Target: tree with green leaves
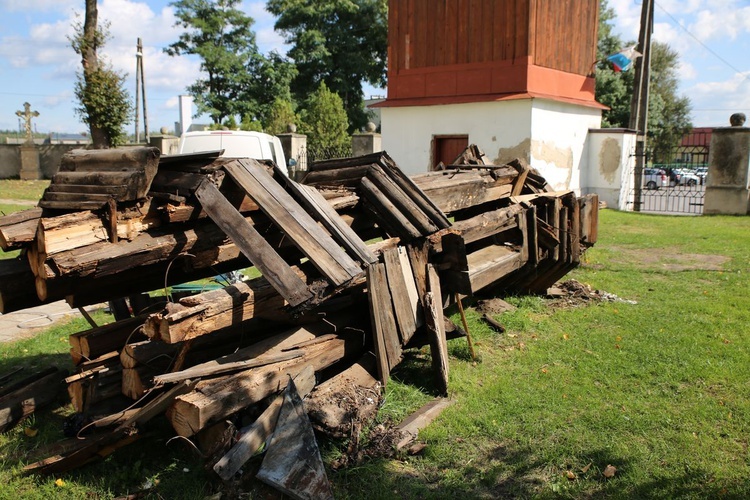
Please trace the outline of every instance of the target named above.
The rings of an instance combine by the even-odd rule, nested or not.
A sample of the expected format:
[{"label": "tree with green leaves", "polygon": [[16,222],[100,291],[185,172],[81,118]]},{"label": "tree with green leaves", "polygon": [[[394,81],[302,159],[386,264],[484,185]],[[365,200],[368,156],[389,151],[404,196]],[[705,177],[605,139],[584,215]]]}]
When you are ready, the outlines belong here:
[{"label": "tree with green leaves", "polygon": [[201,59],[201,70],[207,75],[186,88],[194,98],[198,114],[208,114],[215,124],[221,124],[230,116],[254,116],[257,112],[257,99],[251,91],[253,76],[264,61],[256,46],[255,34],[251,27],[255,21],[239,9],[241,0],[178,0],[170,4],[175,8],[176,25],[185,29],[178,39],[163,50],[172,57],[185,54],[196,55]]},{"label": "tree with green leaves", "polygon": [[292,83],[292,91],[296,100],[301,103],[323,83],[342,98],[348,117],[350,132],[367,124],[368,116],[364,108],[362,81],[378,86],[384,86],[386,82],[387,32],[387,0],[268,0],[267,9],[278,17],[274,28],[284,35],[287,43],[293,45],[287,54],[295,63],[299,73]]},{"label": "tree with green leaves", "polygon": [[253,118],[263,123],[268,122],[268,117],[276,100],[281,99],[286,101],[293,102],[290,86],[292,81],[297,75],[297,70],[295,64],[273,50],[268,56],[263,57],[255,69],[252,85],[248,90],[257,103],[257,112]]},{"label": "tree with green leaves", "polygon": [[129,123],[132,111],[129,94],[123,86],[127,75],[116,72],[106,61],[99,57],[98,51],[105,43],[109,36],[106,26],[102,27],[98,22],[98,12],[96,0],[86,0],[84,24],[75,23],[73,36],[69,40],[74,51],[81,56],[82,70],[77,76],[74,91],[79,104],[75,111],[89,128],[93,146],[99,149],[113,147],[125,143],[126,135],[123,131],[123,126]]},{"label": "tree with green leaves", "polygon": [[265,116],[264,127],[265,132],[274,135],[276,135],[287,132],[287,128],[289,124],[299,125],[300,120],[294,110],[294,105],[289,99],[285,99],[281,97],[277,97],[272,104],[268,112]]},{"label": "tree with green leaves", "polygon": [[679,82],[677,69],[679,61],[679,54],[670,48],[668,44],[658,42],[654,42],[651,47],[652,51],[651,57],[650,94],[648,125],[648,134],[650,141],[649,147],[652,152],[654,163],[670,163],[675,160],[672,156],[675,146],[679,145],[681,138],[693,128],[690,119],[691,104],[688,97],[678,95],[676,91]]},{"label": "tree with green leaves", "polygon": [[308,99],[303,111],[301,129],[308,137],[308,148],[313,151],[335,150],[348,147],[350,143],[350,137],[347,131],[347,117],[341,97],[327,88],[326,84],[321,82],[317,90]]},{"label": "tree with green leaves", "polygon": [[[682,138],[692,127],[690,120],[690,98],[677,95],[678,79],[677,68],[679,63],[678,54],[665,43],[652,42],[651,51],[650,89],[648,115],[648,139],[653,161],[657,163],[667,163],[672,161],[671,154]],[[624,47],[634,45],[635,42],[624,43],[620,37],[613,32],[614,11],[609,7],[607,0],[600,0],[599,35],[597,51],[599,61],[596,68],[596,99],[611,108],[603,113],[602,127],[619,127],[626,128],[629,124],[631,99],[634,86],[634,71],[616,73],[606,57],[619,51]]]}]

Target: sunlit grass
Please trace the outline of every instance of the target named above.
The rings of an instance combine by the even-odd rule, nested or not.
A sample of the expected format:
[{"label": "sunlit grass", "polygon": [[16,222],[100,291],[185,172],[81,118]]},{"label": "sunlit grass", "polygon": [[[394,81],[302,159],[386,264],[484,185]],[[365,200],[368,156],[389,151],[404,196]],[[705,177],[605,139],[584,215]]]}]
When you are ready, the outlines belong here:
[{"label": "sunlit grass", "polygon": [[[465,339],[450,340],[450,396],[457,401],[419,436],[428,445],[422,455],[372,460],[348,469],[328,472],[337,498],[744,498],[750,496],[750,467],[747,448],[750,429],[750,342],[746,333],[750,310],[750,217],[666,217],[603,211],[598,244],[586,254],[584,264],[569,277],[637,303],[610,302],[558,309],[541,297],[505,297],[518,309],[495,317],[507,330],[500,335],[480,321],[480,314],[471,307],[466,310],[478,360],[470,359]],[[54,485],[54,478],[25,478],[17,474],[25,452],[35,444],[18,429],[0,438],[0,456],[4,457],[0,498],[109,497],[136,490],[149,479],[161,479],[158,494],[165,498],[204,497],[223,487],[181,448],[164,445],[170,429],[163,421],[155,438],[124,449],[102,463],[62,476],[68,490]],[[409,353],[392,375],[377,423],[398,422],[434,396],[427,349]],[[34,339],[0,346],[0,372],[19,363],[67,362],[65,336],[85,323],[50,331]],[[42,412],[34,418],[44,441],[57,436],[55,413]],[[617,469],[609,479],[602,473],[609,464]],[[336,457],[327,443],[325,457]]]}]

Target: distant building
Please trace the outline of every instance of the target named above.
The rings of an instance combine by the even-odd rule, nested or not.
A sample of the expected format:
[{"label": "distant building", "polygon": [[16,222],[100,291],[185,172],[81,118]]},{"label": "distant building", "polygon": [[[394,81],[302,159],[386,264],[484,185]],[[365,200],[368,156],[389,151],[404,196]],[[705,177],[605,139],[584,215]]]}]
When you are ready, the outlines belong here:
[{"label": "distant building", "polygon": [[707,164],[709,156],[711,139],[713,127],[694,127],[691,131],[682,138],[675,160],[682,163],[701,164]]},{"label": "distant building", "polygon": [[61,133],[50,133],[48,137],[42,142],[45,144],[55,144],[78,145],[85,145],[91,143],[90,137],[85,134]]}]

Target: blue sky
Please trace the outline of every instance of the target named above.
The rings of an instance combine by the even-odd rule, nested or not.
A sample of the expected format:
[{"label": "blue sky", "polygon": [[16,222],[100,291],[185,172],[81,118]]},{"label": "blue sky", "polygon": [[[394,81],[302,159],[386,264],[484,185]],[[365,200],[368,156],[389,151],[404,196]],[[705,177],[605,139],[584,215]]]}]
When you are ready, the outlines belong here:
[{"label": "blue sky", "polygon": [[[38,132],[80,132],[86,130],[74,113],[73,85],[80,62],[67,41],[76,12],[84,9],[84,0],[0,0],[0,129],[18,129],[19,123],[15,113],[27,101],[41,114],[33,122]],[[654,39],[667,43],[680,54],[680,93],[690,97],[693,104],[692,120],[695,126],[727,126],[729,114],[739,111],[750,114],[750,0],[657,0]],[[144,71],[146,79],[150,131],[156,131],[165,126],[171,129],[179,117],[177,96],[199,76],[199,61],[186,57],[171,58],[161,49],[178,38],[180,30],[174,27],[173,11],[168,1],[104,0],[99,2],[99,19],[111,21],[110,31],[113,37],[104,48],[104,53],[115,68],[128,73],[127,87],[134,96],[135,76],[135,47],[137,38],[142,37],[144,45]],[[264,10],[264,1],[245,1],[241,8],[257,21],[254,26],[259,46],[265,52],[275,49],[285,53],[284,41],[273,29],[274,18]],[[641,6],[640,0],[609,0],[617,15],[617,29],[625,40],[636,40]],[[385,93],[376,89],[366,88],[366,94]]]}]

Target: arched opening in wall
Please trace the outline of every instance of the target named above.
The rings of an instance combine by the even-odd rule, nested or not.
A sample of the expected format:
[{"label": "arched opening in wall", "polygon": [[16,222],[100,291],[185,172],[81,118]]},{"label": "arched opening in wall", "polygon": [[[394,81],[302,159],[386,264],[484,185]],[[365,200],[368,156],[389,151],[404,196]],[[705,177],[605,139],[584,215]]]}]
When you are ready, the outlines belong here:
[{"label": "arched opening in wall", "polygon": [[468,134],[453,134],[451,135],[433,135],[432,140],[431,156],[430,171],[434,171],[437,165],[441,162],[445,165],[449,165],[469,146],[469,138]]}]

